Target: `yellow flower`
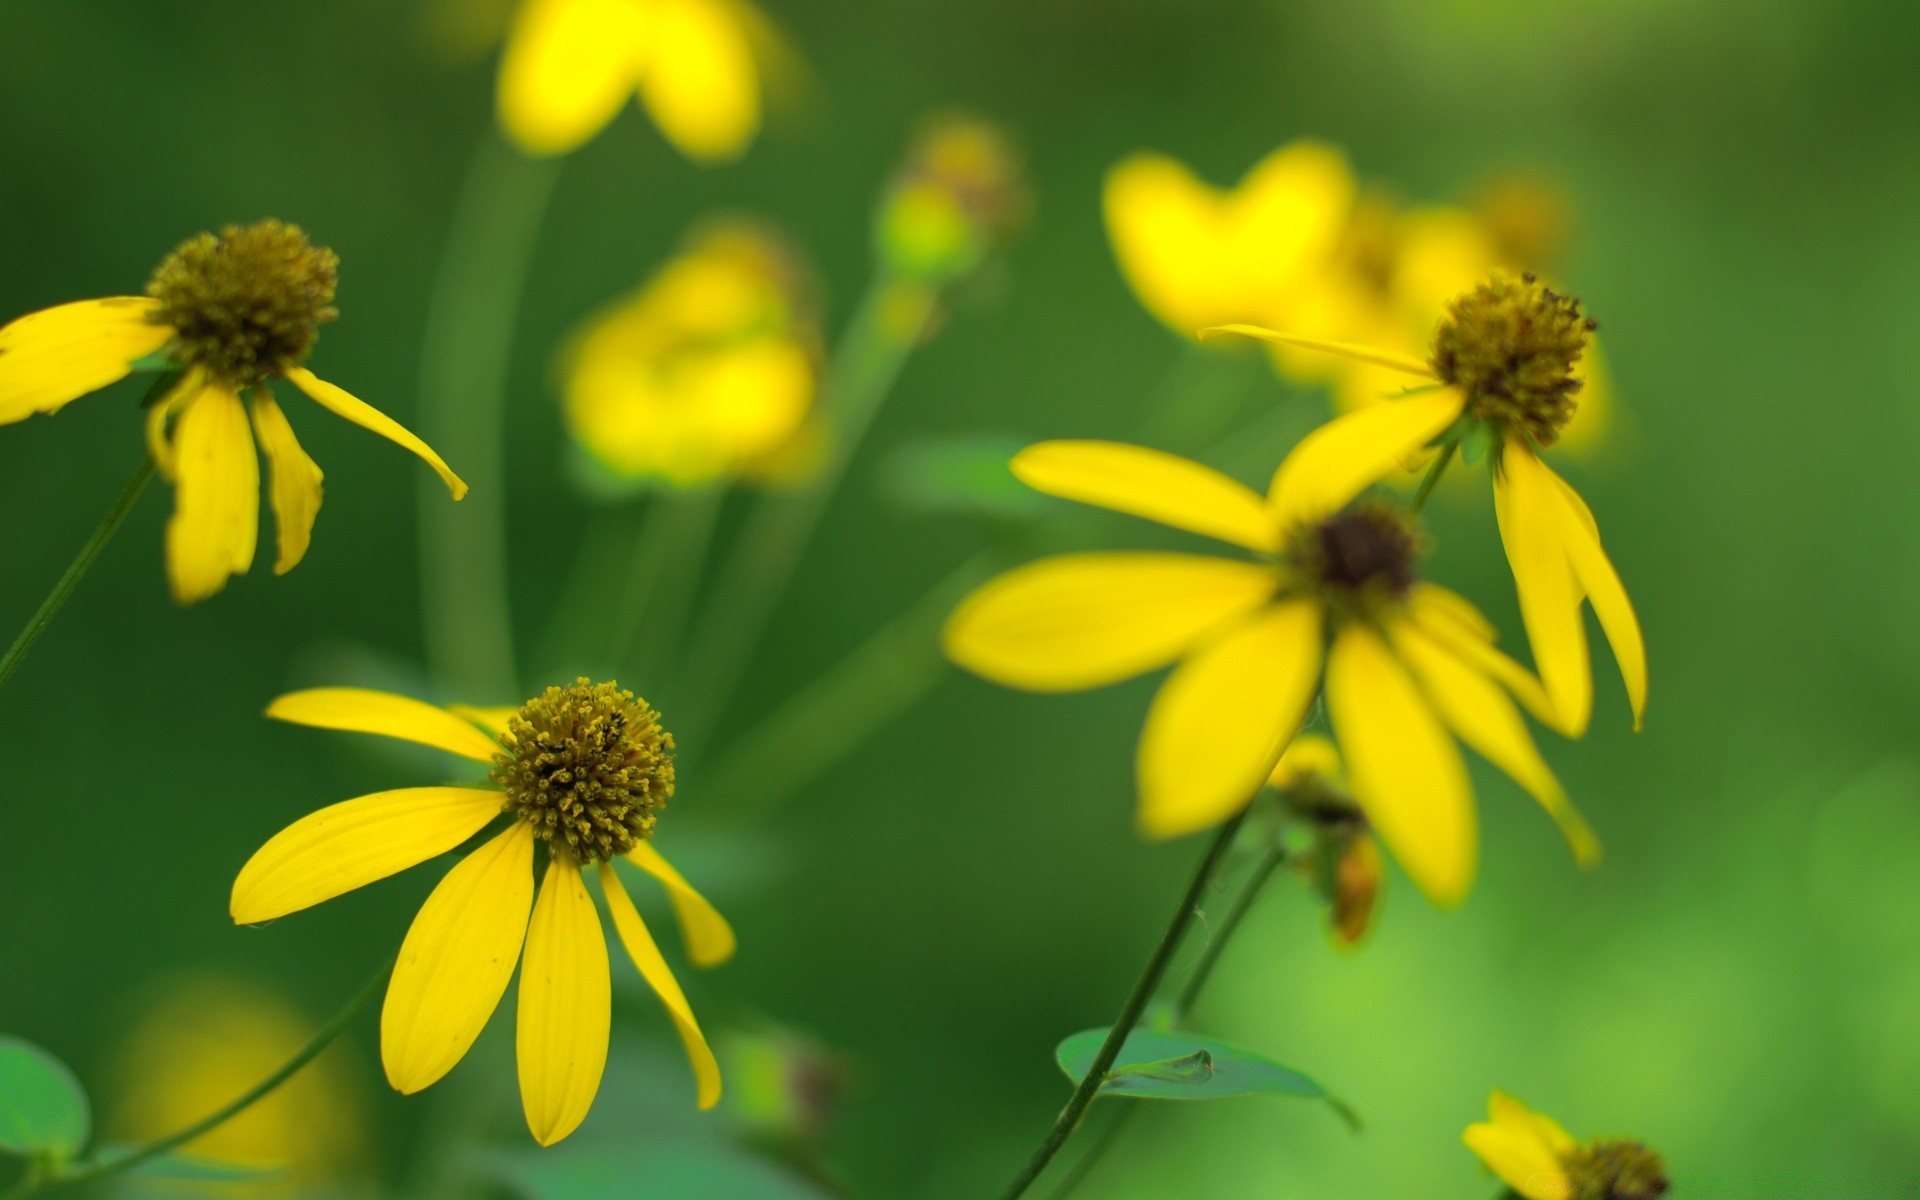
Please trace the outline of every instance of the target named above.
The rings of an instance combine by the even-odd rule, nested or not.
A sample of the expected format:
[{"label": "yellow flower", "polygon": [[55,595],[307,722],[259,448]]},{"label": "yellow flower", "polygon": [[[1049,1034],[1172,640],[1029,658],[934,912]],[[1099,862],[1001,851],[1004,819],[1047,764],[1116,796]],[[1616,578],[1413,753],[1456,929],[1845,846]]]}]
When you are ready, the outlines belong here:
[{"label": "yellow flower", "polygon": [[326,410],[409,449],[434,468],[459,500],[467,487],[425,443],[387,416],[302,366],[317,339],[319,324],[332,320],[337,260],[331,251],[313,247],[298,227],[267,221],[194,237],[180,246],[156,269],[145,297],[123,296],[69,303],[22,317],[0,329],[0,425],[56,412],[73,400],[117,382],[136,370],[178,370],[180,380],[147,413],[147,436],[153,461],[176,486],[175,510],[166,534],[168,572],[173,595],[183,605],[209,597],[252,564],[257,539],[259,475],[256,442],[272,470],[269,492],[278,527],[277,575],[292,569],[304,556],[322,499],[322,472],[301,447],[269,384],[274,376],[286,380]]},{"label": "yellow flower", "polygon": [[664,135],[687,156],[705,164],[736,159],[754,138],[761,123],[763,64],[785,53],[765,16],[745,0],[524,0],[510,26],[498,78],[498,110],[503,129],[527,154],[566,154],[592,138],[608,125],[629,97],[636,94]]},{"label": "yellow flower", "polygon": [[882,200],[876,224],[877,250],[889,270],[899,277],[934,287],[947,286],[978,270],[1027,218],[1030,202],[1021,160],[1006,135],[992,124],[961,112],[944,112],[923,122]]},{"label": "yellow flower", "polygon": [[1462,1139],[1497,1176],[1525,1200],[1657,1200],[1671,1188],[1661,1156],[1637,1141],[1599,1140],[1579,1145],[1555,1120],[1532,1111],[1511,1096],[1497,1090],[1490,1095],[1488,1121],[1468,1126]]},{"label": "yellow flower", "polygon": [[1000,576],[963,601],[945,628],[945,649],[956,662],[996,682],[1035,691],[1068,691],[1108,684],[1178,661],[1152,704],[1138,751],[1139,825],[1148,836],[1173,837],[1211,826],[1239,810],[1269,777],[1322,685],[1360,807],[1414,879],[1437,903],[1457,903],[1471,885],[1477,843],[1471,791],[1456,735],[1515,779],[1555,815],[1583,861],[1594,857],[1594,841],[1538,753],[1512,699],[1539,713],[1548,703],[1532,676],[1493,647],[1492,627],[1459,595],[1415,578],[1414,537],[1398,516],[1380,507],[1344,508],[1358,487],[1335,499],[1303,479],[1299,450],[1280,466],[1268,498],[1202,465],[1152,450],[1106,442],[1046,442],[1023,450],[1011,463],[1015,474],[1038,491],[1135,515],[1232,543],[1259,556],[1252,562],[1165,552],[1080,553],[1043,560]]},{"label": "yellow flower", "polygon": [[1104,188],[1104,211],[1109,236],[1122,271],[1141,303],[1176,333],[1189,338],[1205,326],[1248,321],[1284,321],[1291,302],[1334,251],[1353,201],[1354,183],[1344,156],[1333,146],[1301,140],[1279,148],[1255,165],[1233,190],[1217,189],[1194,175],[1184,164],[1164,155],[1140,151],[1110,169]]},{"label": "yellow flower", "polygon": [[1300,869],[1327,900],[1330,928],[1338,946],[1349,949],[1359,944],[1370,928],[1385,874],[1378,845],[1365,818],[1348,794],[1343,763],[1331,738],[1305,732],[1295,738],[1277,764],[1268,782],[1281,793],[1289,812],[1299,816],[1312,836],[1311,850],[1297,861]]},{"label": "yellow flower", "polygon": [[[398,695],[354,689],[318,689],[282,696],[267,715],[303,725],[385,735],[431,746],[489,765],[493,788],[447,786],[390,790],[337,804],[302,819],[269,840],[245,865],[232,888],[231,913],[237,923],[256,924],[312,906],[455,849],[504,817],[505,827],[450,869],[422,906],[402,944],[381,1017],[382,1060],[391,1086],[410,1095],[438,1081],[463,1057],[497,1006],[525,946],[518,1001],[517,1055],[523,1105],[531,1133],[544,1146],[562,1140],[583,1121],[596,1094],[607,1054],[611,998],[609,962],[601,924],[583,876],[592,867],[626,952],[666,1008],[693,1064],[702,1109],[718,1103],[719,1069],[682,992],[612,866],[618,857],[659,880],[669,893],[693,962],[706,967],[729,959],[736,943],[729,925],[650,844],[657,815],[673,792],[672,738],[658,725],[658,713],[626,692],[582,679],[566,688],[551,687],[518,709],[440,708]],[[535,841],[547,843],[547,867],[535,901]]]},{"label": "yellow flower", "polygon": [[753,225],[735,221],[708,227],[642,288],[588,323],[569,353],[563,402],[571,434],[595,461],[623,479],[657,478],[685,487],[724,477],[768,475],[808,445],[818,380],[818,329],[793,256],[777,238]]},{"label": "yellow flower", "polygon": [[1591,601],[1622,672],[1636,729],[1641,725],[1648,683],[1642,630],[1620,579],[1602,547],[1596,523],[1584,500],[1539,457],[1564,430],[1583,394],[1576,369],[1594,327],[1574,299],[1555,293],[1530,276],[1515,280],[1498,275],[1451,302],[1426,360],[1391,348],[1306,337],[1247,325],[1221,329],[1385,369],[1420,385],[1403,397],[1336,418],[1303,440],[1289,458],[1292,481],[1275,480],[1330,509],[1338,506],[1439,441],[1445,454],[1483,446],[1491,458],[1496,513],[1536,663],[1563,733],[1582,735],[1591,719],[1592,689],[1582,602]]},{"label": "yellow flower", "polygon": [[[139,1143],[171,1134],[227,1104],[287,1061],[310,1037],[313,1025],[277,993],[236,978],[196,975],[168,981],[128,1033],[109,1121],[119,1141]],[[327,1053],[250,1108],[180,1149],[189,1158],[272,1173],[261,1179],[223,1183],[205,1194],[233,1197],[288,1197],[312,1194],[366,1172],[367,1133],[357,1079],[340,1053]]]}]

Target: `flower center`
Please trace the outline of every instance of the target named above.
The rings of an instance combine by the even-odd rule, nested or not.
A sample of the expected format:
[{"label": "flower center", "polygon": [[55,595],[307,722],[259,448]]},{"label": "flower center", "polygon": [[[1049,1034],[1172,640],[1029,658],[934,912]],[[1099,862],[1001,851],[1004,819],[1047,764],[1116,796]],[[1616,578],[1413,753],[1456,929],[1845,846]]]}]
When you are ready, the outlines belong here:
[{"label": "flower center", "polygon": [[1595,1141],[1570,1152],[1562,1160],[1572,1188],[1570,1200],[1659,1200],[1671,1188],[1661,1156],[1641,1143],[1630,1141]]},{"label": "flower center", "polygon": [[1366,596],[1381,595],[1399,598],[1414,584],[1416,544],[1412,530],[1397,513],[1383,505],[1363,504],[1344,511],[1298,533],[1289,549],[1288,559],[1325,592],[1335,593],[1331,598],[1350,602]]},{"label": "flower center", "polygon": [[657,814],[674,792],[673,738],[659,726],[659,712],[613,683],[594,684],[584,677],[565,687],[552,686],[522,706],[511,718],[489,776],[506,791],[509,808],[549,842],[551,849],[579,863],[603,862],[624,854],[652,834]]},{"label": "flower center", "polygon": [[338,258],[332,251],[313,246],[300,228],[271,219],[249,225],[225,227],[218,237],[205,232],[181,244],[156,268],[146,291],[161,304],[153,319],[175,329],[174,357],[236,388],[251,386],[302,362],[316,343],[319,326],[338,317],[331,304],[336,290]]},{"label": "flower center", "polygon": [[1582,313],[1579,299],[1554,293],[1529,274],[1517,281],[1498,275],[1449,303],[1447,316],[1436,332],[1431,366],[1442,380],[1466,393],[1468,412],[1477,419],[1501,426],[1517,426],[1542,447],[1551,446],[1573,415],[1581,381],[1573,374],[1598,325]]}]

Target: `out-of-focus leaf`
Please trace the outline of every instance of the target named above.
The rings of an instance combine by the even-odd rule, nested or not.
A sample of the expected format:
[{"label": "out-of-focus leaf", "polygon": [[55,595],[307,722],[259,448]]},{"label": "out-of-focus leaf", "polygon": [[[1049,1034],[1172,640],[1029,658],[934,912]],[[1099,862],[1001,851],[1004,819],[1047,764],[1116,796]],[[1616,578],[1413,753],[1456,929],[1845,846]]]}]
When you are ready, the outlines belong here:
[{"label": "out-of-focus leaf", "polygon": [[828,1200],[833,1194],[776,1164],[724,1143],[681,1145],[642,1142],[623,1146],[597,1145],[501,1155],[495,1161],[503,1178],[533,1200],[630,1200],[637,1196],[658,1200]]},{"label": "out-of-focus leaf", "polygon": [[[1131,1032],[1100,1090],[1102,1094],[1156,1099],[1203,1100],[1257,1094],[1280,1094],[1327,1101],[1351,1121],[1346,1108],[1313,1079],[1261,1055],[1208,1036],[1185,1031],[1137,1027]],[[1082,1031],[1061,1042],[1055,1057],[1065,1073],[1077,1083],[1091,1066],[1109,1031],[1105,1027]]]},{"label": "out-of-focus leaf", "polygon": [[26,1155],[47,1155],[59,1160],[71,1159],[85,1145],[91,1130],[90,1108],[84,1089],[66,1065],[34,1044],[12,1036],[0,1036],[0,1150]]},{"label": "out-of-focus leaf", "polygon": [[885,461],[882,478],[883,492],[897,502],[920,511],[1025,519],[1044,514],[1055,502],[1023,485],[1009,470],[1008,461],[1027,443],[1020,439],[996,436],[968,436],[925,440],[902,446]]}]

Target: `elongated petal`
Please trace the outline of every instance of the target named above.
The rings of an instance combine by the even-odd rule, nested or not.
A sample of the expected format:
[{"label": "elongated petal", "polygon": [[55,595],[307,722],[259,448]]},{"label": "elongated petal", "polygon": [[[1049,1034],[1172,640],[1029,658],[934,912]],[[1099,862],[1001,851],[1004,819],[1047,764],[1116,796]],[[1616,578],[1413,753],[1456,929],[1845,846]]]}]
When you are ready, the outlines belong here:
[{"label": "elongated petal", "polygon": [[611,1017],[611,992],[609,958],[602,928],[579,867],[558,856],[550,862],[530,921],[520,982],[516,1050],[523,1107],[530,1131],[541,1145],[551,1145],[566,1137],[584,1120],[596,1095],[606,1061]]},{"label": "elongated petal", "polygon": [[1475,605],[1459,594],[1442,586],[1424,581],[1414,583],[1408,607],[1424,620],[1430,617],[1437,622],[1451,622],[1467,634],[1488,642],[1494,641],[1497,635],[1497,628]]},{"label": "elongated petal", "polygon": [[1010,464],[1013,473],[1029,486],[1044,493],[1145,518],[1263,552],[1278,549],[1277,529],[1255,491],[1211,468],[1174,455],[1121,443],[1098,441],[1049,441],[1030,446],[1016,454]]},{"label": "elongated petal", "polygon": [[405,696],[368,689],[347,688],[315,688],[289,693],[274,700],[265,712],[268,717],[302,725],[345,731],[377,734],[431,746],[481,762],[490,762],[500,746],[467,722],[443,709]]},{"label": "elongated petal", "polygon": [[699,967],[715,966],[731,958],[736,948],[735,936],[730,925],[706,899],[695,889],[647,842],[639,842],[626,856],[629,862],[659,880],[667,890],[692,960]]},{"label": "elongated petal", "polygon": [[1292,599],[1255,615],[1200,647],[1169,676],[1152,703],[1139,747],[1137,767],[1140,791],[1138,824],[1145,835],[1162,839],[1211,827],[1244,806],[1267,779],[1302,722],[1315,694],[1322,661],[1322,611],[1316,602]]},{"label": "elongated petal", "polygon": [[692,1013],[691,1007],[611,864],[602,863],[599,868],[602,887],[617,932],[637,970],[663,1003],[683,1043],[696,1078],[698,1107],[703,1110],[712,1109],[721,1098],[722,1082],[718,1064]]},{"label": "elongated petal", "polygon": [[1203,341],[1223,336],[1245,336],[1279,345],[1327,354],[1428,379],[1436,378],[1431,365],[1424,360],[1389,348],[1289,334],[1250,324],[1229,324],[1201,330],[1200,335]]},{"label": "elongated petal", "polygon": [[149,407],[144,424],[149,453],[162,476],[170,482],[175,479],[174,446],[169,434],[169,423],[207,387],[206,374],[197,367],[183,372],[172,388],[160,400]]},{"label": "elongated petal", "polygon": [[1345,759],[1354,794],[1372,824],[1412,878],[1437,905],[1457,905],[1469,890],[1475,869],[1477,834],[1470,784],[1458,750],[1405,669],[1377,634],[1358,623],[1346,626],[1337,637],[1328,660],[1326,690],[1330,716]]},{"label": "elongated petal", "polygon": [[1458,737],[1507,774],[1541,804],[1558,825],[1582,867],[1597,865],[1600,855],[1599,841],[1540,755],[1513,700],[1497,684],[1409,621],[1400,621],[1390,628],[1394,650],[1411,668],[1429,700]]},{"label": "elongated petal", "polygon": [[1463,1143],[1475,1153],[1492,1172],[1525,1200],[1572,1200],[1573,1193],[1570,1180],[1558,1157],[1539,1141],[1510,1126],[1479,1122],[1468,1127],[1463,1135]]},{"label": "elongated petal", "polygon": [[1531,716],[1552,728],[1564,733],[1561,714],[1548,696],[1537,676],[1494,646],[1490,626],[1483,632],[1464,622],[1448,603],[1432,603],[1443,592],[1461,604],[1466,602],[1432,584],[1418,584],[1408,603],[1409,617],[1425,635],[1446,648],[1481,674],[1496,681],[1512,695]]},{"label": "elongated petal", "polygon": [[53,413],[76,398],[105,387],[127,376],[132,363],[163,348],[175,331],[150,319],[159,305],[147,297],[122,296],[69,303],[26,315],[0,328],[0,424],[14,423],[37,413]]},{"label": "elongated petal", "polygon": [[303,450],[283,411],[263,388],[253,395],[253,419],[256,436],[270,467],[270,496],[277,523],[277,556],[274,573],[285,574],[300,562],[309,546],[312,526],[322,502],[322,471]]},{"label": "elongated petal", "polygon": [[662,0],[655,8],[655,22],[639,81],[640,97],[665,136],[689,157],[708,163],[736,158],[752,139],[760,124],[760,88],[748,33],[731,5],[717,0]]},{"label": "elongated petal", "polygon": [[250,567],[256,547],[259,509],[259,466],[246,412],[238,396],[222,385],[207,384],[196,397],[186,400],[174,431],[172,461],[175,486],[175,508],[166,530],[167,564],[172,593],[178,604],[194,604],[219,592],[233,574],[243,573]]},{"label": "elongated petal", "polygon": [[1521,440],[1508,439],[1494,481],[1495,514],[1515,582],[1523,621],[1542,682],[1559,715],[1559,728],[1576,738],[1585,732],[1591,716],[1592,688],[1585,629],[1580,610],[1580,598],[1562,534],[1564,506],[1537,457]]},{"label": "elongated petal", "polygon": [[509,731],[510,718],[518,711],[515,707],[493,706],[474,706],[454,704],[447,706],[446,711],[480,726],[497,737],[504,737]]},{"label": "elongated petal", "polygon": [[502,127],[524,152],[536,155],[562,154],[577,148],[607,126],[634,90],[651,27],[648,6],[629,0],[529,0],[521,6],[508,35],[498,77],[497,107]]},{"label": "elongated petal", "polygon": [[1383,401],[1334,419],[1305,437],[1279,466],[1269,489],[1269,506],[1275,527],[1285,529],[1323,518],[1339,510],[1368,487],[1390,474],[1457,419],[1463,403],[1461,396],[1448,388],[1391,401]]},{"label": "elongated petal", "polygon": [[456,848],[501,812],[504,799],[498,791],[452,787],[421,787],[381,792],[332,805],[297,821],[273,837],[247,861],[233,885],[229,910],[236,924],[255,924],[296,912],[401,871]]},{"label": "elongated petal", "polygon": [[426,443],[394,420],[335,385],[320,379],[304,368],[291,368],[285,374],[286,378],[317,403],[342,418],[393,442],[421,458],[440,476],[456,501],[464,497],[468,487]]},{"label": "elongated petal", "polygon": [[1642,727],[1648,685],[1645,643],[1638,619],[1619,576],[1602,547],[1590,510],[1574,489],[1542,462],[1537,465],[1561,497],[1560,532],[1574,575],[1593,607],[1616,658],[1630,701],[1636,730]]},{"label": "elongated petal", "polygon": [[1562,1155],[1576,1148],[1576,1142],[1557,1121],[1546,1115],[1532,1110],[1516,1098],[1496,1088],[1489,1097],[1489,1111],[1491,1123],[1525,1134],[1545,1146],[1556,1155]]},{"label": "elongated petal", "polygon": [[945,651],[957,663],[996,682],[1037,691],[1075,690],[1114,682],[1168,664],[1212,628],[1263,605],[1278,586],[1273,571],[1253,564],[1193,555],[1142,552],[1077,554],[1054,557],[1010,571],[985,585],[962,602],[948,621],[944,636]]},{"label": "elongated petal", "polygon": [[533,862],[534,836],[530,825],[517,821],[452,868],[423,904],[403,941],[381,1014],[381,1054],[387,1080],[396,1090],[409,1095],[437,1082],[461,1060],[486,1025],[508,986],[525,938],[534,891]]}]

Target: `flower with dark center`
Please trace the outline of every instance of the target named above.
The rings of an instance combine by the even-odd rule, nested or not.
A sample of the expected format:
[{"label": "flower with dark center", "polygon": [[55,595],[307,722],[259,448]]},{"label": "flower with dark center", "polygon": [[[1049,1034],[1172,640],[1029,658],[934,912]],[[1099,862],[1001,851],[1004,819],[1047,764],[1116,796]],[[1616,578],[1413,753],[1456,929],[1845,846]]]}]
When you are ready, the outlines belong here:
[{"label": "flower with dark center", "polygon": [[1468,414],[1500,431],[1516,427],[1538,447],[1551,447],[1574,414],[1577,395],[1583,384],[1575,371],[1598,325],[1582,313],[1579,300],[1553,292],[1529,274],[1516,281],[1498,274],[1452,302],[1435,335],[1431,367],[1438,379],[1466,395]]},{"label": "flower with dark center", "polygon": [[1598,1139],[1580,1144],[1550,1117],[1533,1111],[1512,1097],[1496,1089],[1489,1099],[1489,1120],[1468,1126],[1462,1141],[1522,1200],[1661,1200],[1671,1188],[1662,1157],[1639,1141],[1623,1139]]}]

